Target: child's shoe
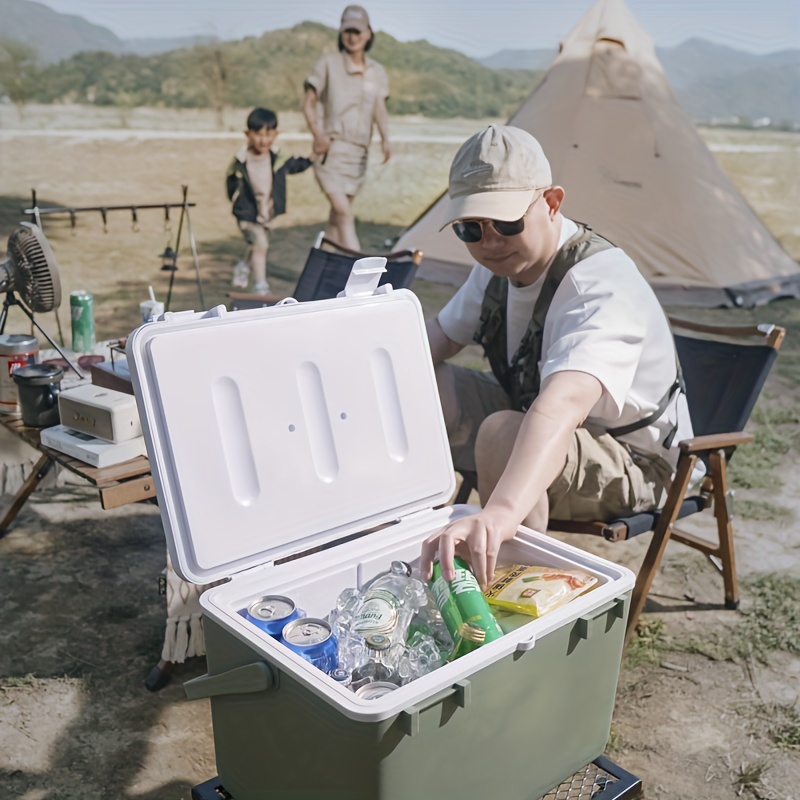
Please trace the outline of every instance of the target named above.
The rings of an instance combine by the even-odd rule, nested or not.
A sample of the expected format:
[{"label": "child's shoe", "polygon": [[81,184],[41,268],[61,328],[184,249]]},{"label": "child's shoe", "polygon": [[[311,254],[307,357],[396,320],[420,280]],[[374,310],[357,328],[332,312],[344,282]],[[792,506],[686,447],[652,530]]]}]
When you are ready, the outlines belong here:
[{"label": "child's shoe", "polygon": [[265,295],[269,294],[269,285],[267,281],[259,283],[255,283],[253,287],[253,294],[260,295]]},{"label": "child's shoe", "polygon": [[247,288],[250,275],[250,265],[244,261],[239,261],[233,268],[232,286],[235,288]]}]

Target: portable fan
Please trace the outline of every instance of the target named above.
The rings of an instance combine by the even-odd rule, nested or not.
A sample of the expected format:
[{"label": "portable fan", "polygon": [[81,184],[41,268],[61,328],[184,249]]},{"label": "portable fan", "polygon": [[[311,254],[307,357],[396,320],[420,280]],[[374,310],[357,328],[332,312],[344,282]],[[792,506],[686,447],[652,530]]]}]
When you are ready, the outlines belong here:
[{"label": "portable fan", "polygon": [[5,294],[0,315],[0,335],[4,331],[9,309],[16,304],[33,324],[68,363],[71,369],[82,377],[79,371],[66,356],[61,349],[34,318],[34,314],[57,310],[61,302],[61,286],[57,264],[53,251],[39,227],[31,223],[21,222],[19,228],[10,235],[8,242],[8,258],[0,264],[0,294]]},{"label": "portable fan", "polygon": [[33,223],[21,222],[19,228],[10,235],[8,242],[8,259],[0,264],[0,293],[12,293],[16,290],[23,304],[34,313],[48,312],[58,308],[61,301],[61,287],[57,262],[50,246],[41,230]]}]

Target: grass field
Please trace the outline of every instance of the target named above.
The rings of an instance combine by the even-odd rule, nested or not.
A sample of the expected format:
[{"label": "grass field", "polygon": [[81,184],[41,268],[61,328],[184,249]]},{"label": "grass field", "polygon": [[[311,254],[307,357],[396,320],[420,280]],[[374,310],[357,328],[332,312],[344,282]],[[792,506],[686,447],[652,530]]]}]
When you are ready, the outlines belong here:
[{"label": "grass field", "polygon": [[[197,240],[206,306],[224,302],[232,265],[242,255],[242,243],[224,193],[224,173],[241,140],[237,124],[245,112],[229,111],[227,133],[215,133],[211,113],[137,109],[132,110],[35,107],[28,109],[21,124],[13,108],[0,107],[0,235],[6,236],[22,218],[20,210],[30,205],[31,189],[36,189],[38,204],[74,206],[180,202],[182,185],[188,185],[192,226]],[[138,305],[151,283],[160,299],[165,297],[169,273],[161,272],[159,255],[167,244],[175,245],[178,212],[172,211],[169,231],[160,211],[140,211],[138,232],[133,232],[129,213],[110,213],[105,233],[99,213],[79,215],[74,231],[66,218],[45,218],[44,227],[58,258],[65,292],[83,288],[95,294],[98,338],[111,338],[126,334],[137,322]],[[393,158],[383,166],[378,148],[374,148],[368,179],[356,205],[363,249],[379,249],[413,220],[445,187],[448,164],[459,143],[485,122],[470,120],[434,121],[417,118],[392,119]],[[800,186],[793,176],[800,174],[800,135],[710,130],[702,132],[727,172],[784,247],[795,257],[800,257]],[[304,262],[307,250],[327,216],[327,206],[311,171],[289,178],[289,213],[276,221],[269,266],[270,279],[278,293],[290,290]],[[200,307],[185,230],[171,309]],[[299,114],[288,114],[281,117],[282,148],[287,153],[307,154],[311,143]],[[419,282],[414,285],[429,313],[437,309],[453,290]],[[55,319],[44,319],[47,329],[55,331]]]}]

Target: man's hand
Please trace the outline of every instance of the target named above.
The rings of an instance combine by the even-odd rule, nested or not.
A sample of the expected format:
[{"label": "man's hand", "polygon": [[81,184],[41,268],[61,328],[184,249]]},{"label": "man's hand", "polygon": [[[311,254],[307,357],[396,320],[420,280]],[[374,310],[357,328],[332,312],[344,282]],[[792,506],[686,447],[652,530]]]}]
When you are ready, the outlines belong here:
[{"label": "man's hand", "polygon": [[498,553],[503,542],[514,537],[518,526],[505,515],[485,509],[475,515],[464,518],[450,524],[425,540],[422,547],[420,569],[423,579],[428,580],[431,576],[433,562],[438,551],[443,576],[445,580],[452,580],[455,576],[453,561],[454,555],[459,555],[470,563],[476,578],[483,590],[488,586],[496,567]]},{"label": "man's hand", "polygon": [[383,141],[382,145],[383,155],[384,156],[383,163],[387,163],[391,157],[391,149],[390,145],[388,141]]},{"label": "man's hand", "polygon": [[[449,580],[454,576],[452,560],[455,553],[469,560],[479,584],[485,589],[493,574],[501,544],[513,538],[520,524],[529,524],[528,519],[546,499],[547,489],[563,469],[575,432],[602,395],[603,387],[598,379],[586,372],[562,371],[545,378],[541,391],[515,432],[512,451],[489,498],[481,498],[485,508],[476,515],[453,522],[423,542],[420,569],[426,580],[430,575],[434,558],[438,549],[443,576]],[[432,353],[437,341],[443,348],[441,327],[433,320],[429,326]],[[515,419],[504,416],[506,424],[517,424]],[[497,447],[499,437],[493,440],[493,446]]]}]

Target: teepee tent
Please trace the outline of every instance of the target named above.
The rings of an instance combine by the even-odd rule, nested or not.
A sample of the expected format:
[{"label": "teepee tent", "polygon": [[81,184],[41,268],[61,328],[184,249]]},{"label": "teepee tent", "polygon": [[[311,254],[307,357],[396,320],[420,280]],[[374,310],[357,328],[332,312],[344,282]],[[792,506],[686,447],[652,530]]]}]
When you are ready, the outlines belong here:
[{"label": "teepee tent", "polygon": [[[665,304],[713,306],[762,304],[780,296],[800,296],[800,267],[779,245],[719,166],[672,93],[650,39],[621,0],[599,0],[567,37],[544,79],[508,123],[531,132],[540,142],[551,163],[554,182],[565,188],[564,215],[586,223],[627,251]],[[437,201],[400,237],[398,248],[421,248],[425,257],[418,276],[461,284],[472,265],[465,247],[448,228],[440,233],[442,206]]]}]

